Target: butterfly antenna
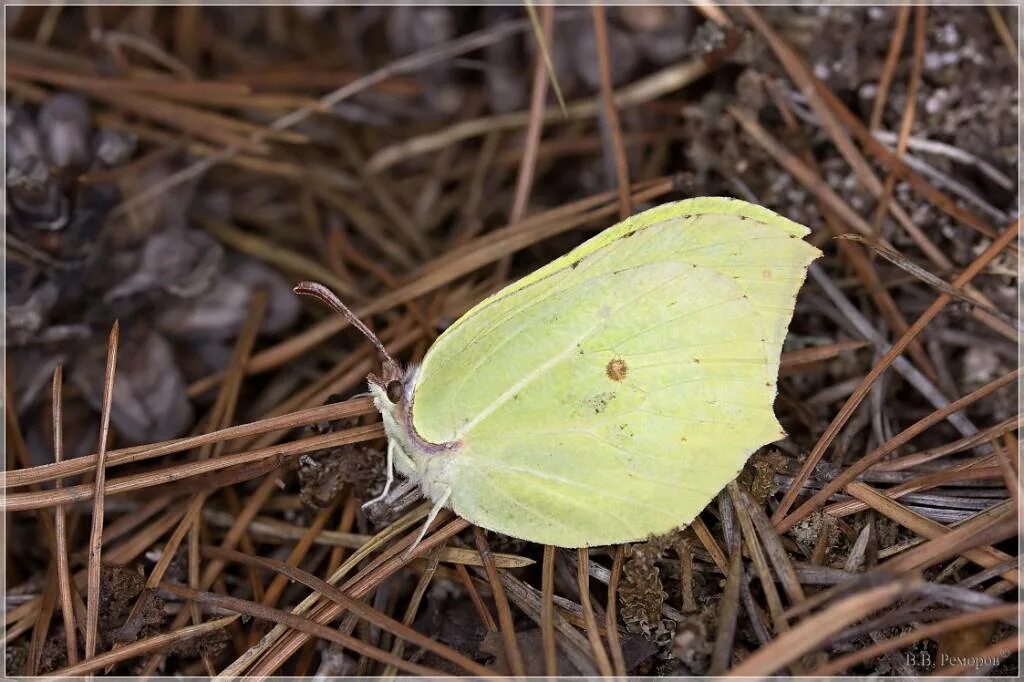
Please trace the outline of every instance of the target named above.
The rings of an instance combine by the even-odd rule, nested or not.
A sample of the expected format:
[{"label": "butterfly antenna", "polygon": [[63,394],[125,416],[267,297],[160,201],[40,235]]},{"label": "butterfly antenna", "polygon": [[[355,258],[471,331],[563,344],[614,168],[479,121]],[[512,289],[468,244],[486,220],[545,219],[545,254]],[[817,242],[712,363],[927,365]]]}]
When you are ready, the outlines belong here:
[{"label": "butterfly antenna", "polygon": [[336,294],[326,287],[318,283],[303,281],[294,286],[293,291],[298,294],[310,296],[318,299],[330,308],[345,317],[347,321],[367,338],[375,347],[387,364],[397,367],[399,366],[390,355],[376,334],[372,331],[340,300]]}]

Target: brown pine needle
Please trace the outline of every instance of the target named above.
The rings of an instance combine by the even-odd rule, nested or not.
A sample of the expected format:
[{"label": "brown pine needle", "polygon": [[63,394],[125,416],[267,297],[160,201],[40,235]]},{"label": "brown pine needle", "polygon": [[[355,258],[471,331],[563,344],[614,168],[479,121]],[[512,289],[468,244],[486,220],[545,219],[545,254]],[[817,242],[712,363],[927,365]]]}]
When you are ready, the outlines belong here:
[{"label": "brown pine needle", "polygon": [[[550,64],[547,46],[551,39],[554,23],[553,19],[554,7],[546,4],[542,9],[544,14],[542,27],[538,22],[531,0],[526,0],[526,7],[534,24],[540,55],[534,69],[530,107],[530,117],[525,134],[522,157],[516,182],[514,199],[509,217],[509,223],[518,223],[525,215],[533,182],[538,150],[544,119],[543,115],[546,101],[547,85],[543,67]],[[564,109],[553,71],[549,71],[561,104]],[[508,258],[501,260],[503,265],[508,263]],[[506,273],[502,272],[500,279],[504,279]],[[501,270],[508,269],[506,265]]]},{"label": "brown pine needle", "polygon": [[[427,503],[415,508],[381,531],[356,551],[343,563],[330,574],[327,582],[333,585],[341,582],[348,573],[364,562],[372,552],[384,550],[384,554],[376,560],[369,562],[366,566],[356,577],[341,586],[345,589],[352,588],[358,578],[379,567],[387,557],[392,557],[401,549],[409,545],[404,538],[400,539],[401,534],[414,527],[426,517],[428,510]],[[228,675],[239,675],[249,669],[254,661],[285,637],[286,631],[282,626],[276,626],[271,632],[226,668],[221,674]],[[299,615],[327,608],[319,602],[319,595],[311,595],[294,608],[293,612]],[[345,608],[339,604],[336,609],[332,609],[332,618],[340,615]],[[389,549],[389,543],[397,541],[399,547]]]},{"label": "brown pine needle", "polygon": [[67,678],[81,676],[148,653],[158,651],[169,646],[214,632],[227,626],[237,620],[239,616],[234,615],[175,630],[134,642],[116,651],[107,652],[93,657],[81,663],[50,673],[53,678]]},{"label": "brown pine needle", "polygon": [[993,4],[986,3],[986,9],[996,31],[1010,55],[1015,61],[1019,60],[1019,53],[1015,38],[1009,29],[999,7]]},{"label": "brown pine needle", "polygon": [[[802,486],[827,449],[880,376],[905,349],[909,344],[953,298],[943,292],[918,319],[894,344],[881,360],[876,364],[835,416],[806,459],[791,487],[784,496],[772,519],[778,529],[801,491]],[[1019,219],[1010,226],[952,282],[952,287],[961,288],[967,284],[1012,242],[1016,240],[1020,224]]]},{"label": "brown pine needle", "polygon": [[87,612],[85,646],[85,658],[90,659],[96,655],[100,601],[101,556],[105,494],[105,463],[107,444],[109,438],[110,414],[112,406],[119,336],[119,322],[115,321],[110,333],[105,371],[105,377],[96,470],[92,496],[94,501],[88,560],[87,597]]},{"label": "brown pine needle", "polygon": [[1012,619],[1015,624],[1019,608],[1017,604],[1006,604],[956,616],[916,627],[905,633],[891,639],[883,639],[872,645],[852,652],[831,660],[807,674],[816,677],[835,676],[862,662],[869,661],[887,652],[898,650],[925,639],[935,639],[938,635],[963,629],[979,623]]},{"label": "brown pine needle", "polygon": [[37,676],[43,653],[43,648],[49,632],[58,595],[55,576],[56,562],[51,560],[45,574],[45,579],[40,607],[33,625],[27,655],[26,674],[31,677]]},{"label": "brown pine needle", "polygon": [[1020,323],[1014,318],[995,307],[979,301],[968,293],[952,286],[944,280],[904,256],[895,249],[855,234],[842,234],[835,238],[853,241],[864,244],[888,261],[919,280],[941,292],[949,295],[1000,319],[1006,324],[1021,330]]},{"label": "brown pine needle", "polygon": [[[855,481],[846,486],[846,490],[853,496],[893,521],[930,540],[937,539],[950,532],[948,528],[919,514],[896,502],[890,497],[863,483]],[[1001,564],[1011,558],[1006,553],[987,546],[965,550],[962,555],[982,567],[987,568]],[[1002,574],[1003,577],[1020,585],[1021,581],[1020,573],[1015,569]]]},{"label": "brown pine needle", "polygon": [[633,214],[632,200],[629,190],[629,172],[617,107],[614,98],[614,92],[611,80],[610,51],[607,30],[607,22],[603,6],[595,4],[591,7],[592,13],[601,85],[601,96],[605,126],[612,148],[619,198],[619,218],[624,219]]},{"label": "brown pine needle", "polygon": [[[436,151],[455,143],[496,131],[517,129],[527,124],[530,115],[527,110],[460,121],[442,130],[413,137],[380,149],[368,161],[369,168],[376,172],[384,170],[406,159]],[[702,56],[692,60],[672,65],[621,88],[613,96],[613,102],[619,109],[650,102],[693,83],[711,72],[712,68]],[[570,102],[567,106],[567,115],[570,120],[594,118],[602,111],[600,99],[588,98]],[[549,107],[544,114],[545,122],[561,122],[566,118],[558,107]],[[730,51],[738,45],[728,46]]]},{"label": "brown pine needle", "polygon": [[[426,554],[453,536],[469,527],[469,522],[459,518],[446,522],[447,516],[442,513],[434,524],[445,524],[436,531],[427,535],[410,554],[406,551],[420,533],[418,529],[388,547],[382,556],[371,562],[358,574],[341,587],[354,597],[363,598],[388,578],[418,556]],[[282,639],[274,650],[250,670],[251,675],[268,675],[275,671],[302,646],[309,636],[301,632],[297,633],[282,634]],[[328,620],[340,614],[344,610],[333,604],[327,604],[322,611],[322,616]],[[221,673],[227,674],[226,670]]]},{"label": "brown pine needle", "polygon": [[[495,43],[526,28],[526,22],[508,22],[496,28],[488,28],[462,37],[453,41],[429,48],[392,62],[370,73],[340,87],[317,101],[316,106],[302,107],[276,119],[267,127],[266,131],[278,131],[287,130],[305,120],[318,111],[332,108],[336,105],[395,76],[418,71],[430,65]],[[200,176],[214,166],[233,157],[242,151],[242,147],[232,145],[167,177],[163,182],[133,196],[116,208],[117,214],[125,215],[141,206],[147,205],[160,195],[192,179]],[[268,132],[258,131],[247,138],[254,143],[262,142]]]},{"label": "brown pine needle", "polygon": [[589,578],[589,548],[578,548],[577,581],[579,588],[581,604],[588,638],[595,661],[602,676],[606,677],[613,677],[615,673],[601,640],[601,635],[590,599]]},{"label": "brown pine needle", "polygon": [[[345,402],[319,406],[247,424],[230,427],[209,433],[153,444],[113,450],[107,453],[107,467],[140,461],[201,447],[214,443],[275,431],[286,430],[326,421],[332,421],[370,413],[375,411],[369,398],[356,398]],[[69,476],[91,472],[95,469],[97,454],[92,454],[74,459],[52,464],[5,472],[0,482],[1,488],[21,487]]]},{"label": "brown pine needle", "polygon": [[[881,575],[909,573],[923,570],[940,562],[963,555],[969,550],[996,544],[1017,534],[1017,522],[1015,510],[1008,504],[1000,503],[936,537],[899,554],[880,564],[876,570]],[[1014,568],[1007,572],[1013,575],[1019,576],[1019,572]]]},{"label": "brown pine needle", "polygon": [[902,6],[897,9],[896,24],[886,57],[881,78],[880,78],[868,126],[871,131],[880,129],[888,94],[896,69],[909,22],[911,8],[907,6]]},{"label": "brown pine needle", "polygon": [[[336,498],[333,502],[319,511],[300,540],[294,546],[286,562],[289,567],[297,567],[305,556],[317,536],[330,519],[342,499]],[[289,583],[289,578],[282,574],[275,577],[267,589],[260,603],[269,607],[274,607]]]},{"label": "brown pine needle", "polygon": [[464,563],[456,563],[455,568],[460,581],[467,592],[485,628],[489,632],[497,632],[498,628],[491,615]]},{"label": "brown pine needle", "polygon": [[[59,585],[60,601],[65,631],[68,665],[74,666],[78,660],[77,633],[71,593],[70,567],[68,557],[66,508],[62,505],[58,505],[55,510],[55,522],[57,577]],[[58,365],[55,369],[52,388],[52,403],[54,450],[54,463],[60,463],[63,459],[63,431],[62,366]],[[58,490],[63,482],[58,478],[53,486]]]},{"label": "brown pine needle", "polygon": [[997,437],[993,437],[989,441],[995,453],[1001,475],[1006,486],[1008,492],[1014,501],[1019,513],[1024,509],[1022,502],[1021,482],[1015,469],[1012,463],[1014,458],[1012,454],[1015,450],[1008,451],[1008,449],[1004,448]]},{"label": "brown pine needle", "polygon": [[[352,443],[378,439],[384,436],[383,426],[378,423],[293,441],[281,444],[206,460],[188,462],[149,472],[125,476],[106,482],[103,489],[107,496],[164,485],[234,468],[241,471],[241,477],[234,482],[249,480],[260,475],[258,467],[245,469],[246,465],[280,466],[306,453]],[[0,501],[0,509],[7,511],[20,511],[43,508],[92,499],[96,493],[96,485],[80,484],[59,490],[14,494],[9,494]]]},{"label": "brown pine needle", "polygon": [[542,569],[541,625],[546,674],[550,677],[557,677],[557,656],[554,625],[554,575],[557,552],[556,548],[545,544]]},{"label": "brown pine needle", "polygon": [[505,657],[513,675],[521,677],[525,675],[525,667],[519,645],[508,600],[503,589],[498,571],[494,564],[484,531],[480,528],[474,525],[473,530],[475,542],[482,559],[485,572],[491,587],[493,598],[497,608],[499,625],[504,647]]},{"label": "brown pine needle", "polygon": [[[759,541],[751,519],[743,500],[738,484],[733,480],[726,488],[734,510],[736,519],[739,523],[741,533],[748,555],[761,584],[768,606],[775,632],[780,635],[790,629],[790,625],[783,611],[782,602],[762,546]],[[793,672],[798,675],[801,671],[794,662]]]},{"label": "brown pine needle", "polygon": [[294,582],[300,583],[340,605],[383,630],[393,633],[398,637],[432,652],[463,668],[466,672],[477,675],[486,674],[487,669],[454,650],[413,629],[408,623],[403,623],[391,618],[361,601],[349,596],[344,592],[306,571],[277,560],[250,555],[234,550],[228,550],[217,547],[203,546],[202,551],[203,555],[213,559],[233,561],[252,566],[272,570]]},{"label": "brown pine needle", "polygon": [[712,559],[721,572],[726,575],[729,573],[729,560],[724,552],[701,518],[697,517],[690,525],[707,552],[709,553]]},{"label": "brown pine needle", "polygon": [[708,19],[721,26],[727,28],[733,26],[733,22],[725,12],[711,0],[693,0],[693,4],[696,9]]},{"label": "brown pine needle", "polygon": [[969,226],[987,237],[996,238],[997,232],[988,223],[963,208],[955,201],[943,193],[901,160],[883,144],[876,139],[872,133],[846,105],[820,81],[815,79],[811,84],[840,121],[858,141],[884,166],[910,185],[934,206],[956,220]]},{"label": "brown pine needle", "polygon": [[198,214],[194,216],[204,228],[228,246],[241,252],[252,255],[298,277],[309,278],[323,283],[343,297],[349,299],[357,297],[353,288],[328,268],[298,252],[289,249],[249,229],[244,229],[206,214]]},{"label": "brown pine needle", "polygon": [[545,4],[542,8],[545,13],[543,28],[538,17],[532,0],[523,0],[530,20],[538,48],[538,54],[540,55],[550,83],[564,115],[568,119],[568,114],[555,69],[550,56],[549,45],[551,38],[551,25],[553,25],[553,15],[554,5]]},{"label": "brown pine needle", "polygon": [[[413,593],[409,600],[403,620],[404,625],[411,626],[415,620],[423,597],[437,569],[440,556],[440,548],[432,551],[427,559],[427,566],[420,576]],[[392,649],[392,655],[400,657],[404,654],[405,646],[404,640],[397,638]],[[393,665],[389,665],[383,672],[381,676],[387,680],[392,680],[397,672],[397,668]]]},{"label": "brown pine needle", "polygon": [[[927,27],[927,9],[925,5],[916,5],[915,10],[915,26],[911,72],[907,88],[906,97],[896,150],[896,157],[902,159],[905,154],[916,114],[917,94],[920,83],[923,66]],[[873,226],[875,235],[880,235],[882,226],[889,210],[889,204],[896,180],[896,175],[890,172],[886,178],[882,193],[877,203]]]},{"label": "brown pine needle", "polygon": [[893,581],[886,585],[863,591],[832,606],[818,614],[810,617],[747,657],[738,665],[729,670],[729,676],[759,676],[770,675],[777,672],[804,655],[817,649],[821,641],[829,635],[900,598],[906,597],[921,579],[912,578]]},{"label": "brown pine needle", "polygon": [[934,412],[908,427],[885,443],[868,453],[845,469],[793,512],[779,521],[774,521],[774,526],[780,533],[790,529],[801,520],[809,515],[819,506],[825,503],[831,495],[835,493],[862,473],[905,444],[920,433],[943,420],[949,414],[961,410],[1002,387],[1010,384],[1018,378],[1020,370],[1017,369],[954,401],[942,409]]},{"label": "brown pine needle", "polygon": [[608,598],[606,612],[606,628],[615,676],[624,678],[628,673],[624,658],[618,630],[617,608],[618,586],[621,575],[625,549],[625,545],[618,545],[615,549],[608,585]]},{"label": "brown pine needle", "polygon": [[739,615],[740,584],[743,578],[743,565],[741,543],[739,531],[734,529],[730,538],[727,533],[726,540],[729,546],[729,554],[726,570],[722,572],[726,577],[725,584],[716,611],[717,627],[708,672],[711,676],[722,676],[729,667],[734,653],[734,645]]},{"label": "brown pine needle", "polygon": [[818,346],[783,352],[780,361],[780,376],[798,373],[807,365],[813,365],[839,356],[845,353],[861,349],[870,345],[869,341],[849,340],[822,346]]},{"label": "brown pine needle", "polygon": [[[953,466],[950,470],[940,471],[911,479],[895,486],[886,489],[885,494],[894,500],[910,493],[926,490],[950,483],[972,480],[990,480],[1000,478],[1001,474],[999,467],[993,466],[981,466],[981,464],[993,461],[990,456]],[[822,512],[838,518],[870,508],[865,504],[857,500],[844,500],[825,507]]]}]

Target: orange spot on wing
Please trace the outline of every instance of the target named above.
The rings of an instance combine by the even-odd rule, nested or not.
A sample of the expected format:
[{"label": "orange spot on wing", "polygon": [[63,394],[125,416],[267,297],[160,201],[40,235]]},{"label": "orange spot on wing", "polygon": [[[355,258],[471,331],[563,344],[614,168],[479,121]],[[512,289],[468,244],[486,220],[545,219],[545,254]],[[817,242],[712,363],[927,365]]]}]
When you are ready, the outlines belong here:
[{"label": "orange spot on wing", "polygon": [[624,380],[628,372],[628,367],[624,360],[620,358],[614,358],[609,361],[606,367],[606,373],[608,377],[614,381],[620,381]]}]

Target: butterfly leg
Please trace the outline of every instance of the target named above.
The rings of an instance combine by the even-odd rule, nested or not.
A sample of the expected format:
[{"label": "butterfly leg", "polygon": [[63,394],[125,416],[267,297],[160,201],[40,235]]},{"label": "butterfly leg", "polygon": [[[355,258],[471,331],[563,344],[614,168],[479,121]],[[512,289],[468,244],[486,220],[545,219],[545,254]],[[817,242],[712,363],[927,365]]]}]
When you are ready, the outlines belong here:
[{"label": "butterfly leg", "polygon": [[389,440],[387,451],[386,472],[386,481],[383,491],[376,497],[364,503],[361,507],[364,508],[384,500],[387,496],[394,480],[394,450],[395,444]]},{"label": "butterfly leg", "polygon": [[415,542],[404,552],[403,556],[407,557],[418,546],[425,536],[428,529],[431,525],[442,508],[444,508],[451,494],[451,488],[447,488],[443,494],[435,502],[428,515]]}]

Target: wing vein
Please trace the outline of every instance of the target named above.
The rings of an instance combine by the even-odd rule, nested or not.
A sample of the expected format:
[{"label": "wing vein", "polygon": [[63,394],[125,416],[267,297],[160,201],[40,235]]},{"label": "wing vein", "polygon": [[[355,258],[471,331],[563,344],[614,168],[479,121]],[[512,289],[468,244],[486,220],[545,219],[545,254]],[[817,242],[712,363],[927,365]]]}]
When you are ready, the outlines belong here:
[{"label": "wing vein", "polygon": [[[579,482],[542,472],[535,469],[511,466],[503,462],[493,461],[486,462],[486,466],[499,468],[508,471],[534,477],[547,482],[580,489],[606,499],[626,503],[632,507],[642,507],[656,512],[664,516],[669,517],[662,507],[643,503],[635,498],[628,498],[610,494],[607,490],[590,486]],[[638,481],[653,483],[674,489],[678,486],[653,479],[637,478]]]},{"label": "wing vein", "polygon": [[460,440],[478,424],[495,412],[498,408],[524,389],[557,365],[563,362],[570,356],[577,345],[617,316],[619,312],[634,305],[641,299],[670,283],[689,274],[684,270],[631,298],[613,310],[611,315],[589,327],[581,334],[571,339],[564,349],[522,376],[519,380],[500,394],[458,430],[455,440]]}]

